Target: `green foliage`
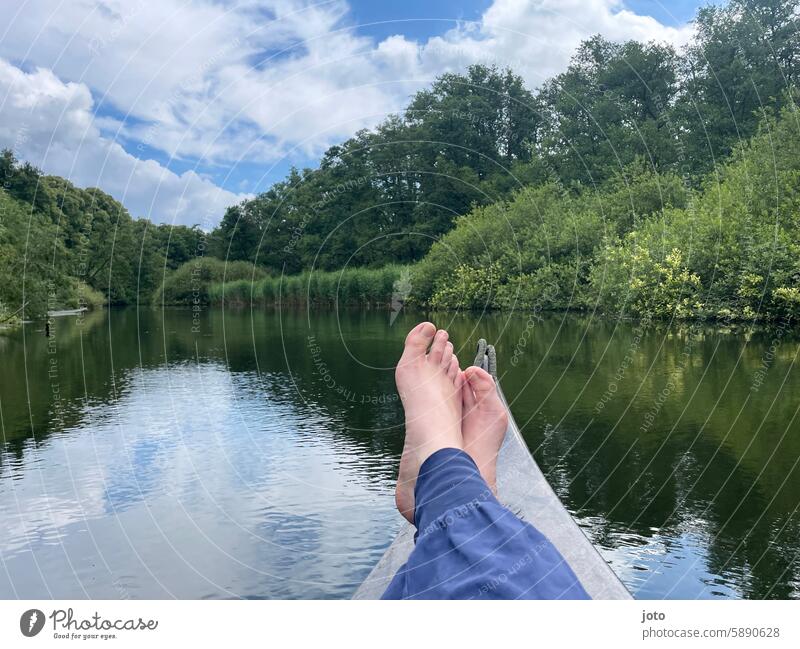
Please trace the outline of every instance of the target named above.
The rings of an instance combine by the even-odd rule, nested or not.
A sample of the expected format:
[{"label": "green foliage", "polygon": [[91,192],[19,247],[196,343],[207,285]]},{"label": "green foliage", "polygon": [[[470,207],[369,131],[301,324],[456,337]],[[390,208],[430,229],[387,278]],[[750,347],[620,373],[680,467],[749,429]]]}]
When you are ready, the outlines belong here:
[{"label": "green foliage", "polygon": [[196,299],[231,304],[385,304],[395,294],[400,264],[410,289],[403,299],[438,308],[599,309],[644,317],[797,318],[797,288],[800,283],[800,142],[795,104],[800,73],[800,0],[733,0],[699,9],[693,41],[681,51],[660,43],[612,42],[598,35],[580,44],[567,69],[531,92],[512,70],[482,65],[443,75],[413,97],[405,110],[327,150],[316,169],[294,170],[264,192],[227,210],[213,233],[134,220],[120,203],[98,189],[78,189],[64,179],[45,176],[7,151],[0,154],[0,317],[40,317],[47,309],[72,304],[81,290],[95,303],[157,302],[185,304]]},{"label": "green foliage", "polygon": [[11,196],[6,191],[0,190],[0,322],[16,322],[43,317],[47,311],[61,307],[63,297],[69,294],[70,285],[65,276],[63,246],[59,238],[57,229],[48,218]]},{"label": "green foliage", "polygon": [[508,310],[544,311],[557,310],[581,310],[588,299],[586,292],[586,277],[589,266],[588,261],[567,259],[562,262],[550,263],[528,274],[512,275],[498,289],[494,304],[498,308]]},{"label": "green foliage", "polygon": [[395,298],[405,302],[406,295],[397,285],[403,275],[404,269],[398,266],[388,266],[380,269],[350,268],[340,272],[313,271],[289,276],[268,276],[254,282],[248,279],[222,284],[212,284],[208,292],[211,303],[232,306],[254,305],[329,306],[333,305],[364,306],[389,306]]},{"label": "green foliage", "polygon": [[800,2],[796,0],[733,0],[723,5],[711,4],[700,8],[694,22],[696,34],[680,63],[681,89],[674,110],[674,121],[679,128],[685,163],[691,165],[695,175],[710,170],[756,131],[761,118],[792,103],[789,89],[797,87],[800,77]]},{"label": "green foliage", "polygon": [[240,307],[251,303],[253,296],[253,291],[256,290],[256,282],[251,279],[239,279],[230,281],[210,284],[207,288],[207,302],[214,304],[223,304],[227,306],[236,306]]},{"label": "green foliage", "polygon": [[[587,264],[600,240],[604,228],[603,219],[593,200],[563,192],[557,185],[551,183],[521,191],[508,202],[481,208],[458,220],[456,227],[432,247],[430,253],[413,268],[414,299],[419,303],[447,309],[459,304],[466,308],[522,308],[535,306],[545,309],[577,307],[581,304],[580,285],[587,272]],[[478,298],[468,298],[470,291],[477,291]],[[485,284],[482,290],[475,285],[479,280]],[[491,287],[485,283],[491,278]]]},{"label": "green foliage", "polygon": [[685,319],[700,316],[703,305],[696,300],[700,283],[699,276],[689,271],[685,264],[682,252],[675,247],[661,258],[654,258],[650,249],[639,244],[637,233],[631,233],[622,246],[608,245],[600,252],[590,280],[597,296],[606,307],[619,312],[650,319]]},{"label": "green foliage", "polygon": [[597,189],[565,192],[553,183],[519,192],[510,201],[481,208],[458,220],[456,227],[433,246],[427,256],[414,267],[415,300],[435,308],[572,309],[599,308],[607,313],[647,318],[693,318],[758,319],[797,318],[800,277],[800,127],[796,112],[787,109],[781,117],[764,121],[760,132],[696,190],[686,188],[672,172],[657,173],[635,161],[621,174],[613,176]]},{"label": "green foliage", "polygon": [[430,302],[432,307],[436,309],[464,309],[477,310],[491,308],[497,287],[500,274],[500,269],[498,263],[494,262],[484,267],[474,267],[463,264],[457,266],[446,282],[443,282],[431,298]]},{"label": "green foliage", "polygon": [[67,304],[73,309],[84,308],[91,310],[101,308],[107,304],[107,298],[102,292],[95,289],[80,280],[74,280],[74,289],[72,292],[74,296]]},{"label": "green foliage", "polygon": [[638,158],[620,172],[613,174],[596,195],[596,208],[602,213],[607,229],[621,236],[637,228],[642,222],[663,214],[664,211],[674,207],[685,208],[690,197],[690,191],[680,177],[669,170],[659,174],[641,158]]},{"label": "green foliage", "polygon": [[80,304],[91,307],[107,303],[125,304],[148,301],[166,271],[176,267],[200,252],[205,235],[198,229],[153,224],[145,220],[134,220],[120,203],[98,189],[78,189],[63,178],[42,175],[39,170],[27,163],[19,163],[10,151],[0,153],[0,271],[0,319],[42,318],[48,310],[76,307]]},{"label": "green foliage", "polygon": [[677,75],[677,55],[670,46],[653,43],[644,44],[634,41],[614,43],[596,35],[580,45],[566,71],[543,84],[537,98],[543,117],[539,137],[540,144],[551,164],[565,183],[599,184],[640,156],[647,158],[656,169],[665,170],[676,162],[678,153],[674,144],[670,114],[671,106],[678,90]]},{"label": "green foliage", "polygon": [[800,275],[800,128],[795,111],[786,110],[780,119],[766,119],[759,134],[737,152],[718,174],[708,179],[684,209],[668,209],[659,217],[645,222],[622,239],[609,238],[599,252],[591,274],[591,285],[601,307],[607,310],[641,316],[686,318],[700,315],[713,318],[753,320],[797,317],[796,293]]},{"label": "green foliage", "polygon": [[[294,274],[311,267],[334,270],[348,266],[382,267],[388,259],[404,264],[419,260],[465,213],[511,199],[522,187],[555,184],[565,193],[586,196],[587,188],[602,188],[603,204],[595,206],[620,237],[637,227],[637,223],[672,207],[684,208],[689,194],[710,170],[755,132],[760,119],[791,103],[800,75],[800,0],[734,0],[722,6],[711,5],[698,11],[694,41],[680,52],[665,44],[631,41],[616,43],[597,35],[580,44],[566,71],[544,82],[534,94],[513,71],[475,64],[462,74],[448,73],[435,80],[430,88],[418,92],[402,114],[390,117],[373,130],[365,130],[327,151],[316,170],[294,171],[263,194],[230,209],[213,236],[218,256],[251,261],[278,273]],[[450,272],[461,261],[450,259]]]},{"label": "green foliage", "polygon": [[796,287],[787,287],[783,286],[774,290],[772,296],[776,309],[785,318],[789,320],[795,320],[800,319],[800,290]]},{"label": "green foliage", "polygon": [[389,259],[404,263],[420,259],[436,238],[452,228],[454,218],[469,211],[473,205],[487,204],[521,185],[508,172],[524,178],[535,177],[540,169],[525,170],[532,160],[532,142],[538,122],[532,93],[524,87],[522,79],[509,70],[477,65],[460,74],[446,74],[435,81],[430,89],[418,92],[402,115],[391,116],[372,131],[361,131],[345,142],[327,150],[316,170],[291,171],[288,177],[258,196],[229,209],[214,234],[215,254],[228,258],[246,260],[263,265],[275,273],[295,274],[310,266],[330,271],[349,266],[381,267]]},{"label": "green foliage", "polygon": [[253,281],[264,277],[264,271],[246,262],[227,262],[211,257],[192,259],[169,274],[155,293],[153,299],[155,305],[189,305],[208,304],[211,298],[221,301],[224,294],[227,301],[227,291],[230,287],[233,291],[233,299],[238,302],[249,300],[250,286]]}]

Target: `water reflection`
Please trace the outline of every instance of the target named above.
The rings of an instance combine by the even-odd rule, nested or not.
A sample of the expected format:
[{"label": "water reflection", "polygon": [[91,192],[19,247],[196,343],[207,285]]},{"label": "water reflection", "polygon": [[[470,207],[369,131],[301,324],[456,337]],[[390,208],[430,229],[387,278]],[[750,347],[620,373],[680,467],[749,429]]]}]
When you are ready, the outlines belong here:
[{"label": "water reflection", "polygon": [[[0,597],[348,597],[400,527],[391,492],[402,442],[401,413],[391,375],[405,332],[419,317],[403,313],[391,327],[384,312],[214,312],[204,315],[196,332],[189,312],[117,310],[56,322],[54,340],[48,341],[33,327],[0,338],[0,412],[5,443],[0,458]],[[785,336],[763,368],[772,343],[769,333],[746,334],[696,326],[647,330],[584,319],[552,317],[542,320],[494,315],[441,318],[465,360],[480,335],[496,341],[501,362],[502,383],[527,442],[561,498],[625,582],[640,597],[796,597],[798,593],[798,409],[797,341]]]}]

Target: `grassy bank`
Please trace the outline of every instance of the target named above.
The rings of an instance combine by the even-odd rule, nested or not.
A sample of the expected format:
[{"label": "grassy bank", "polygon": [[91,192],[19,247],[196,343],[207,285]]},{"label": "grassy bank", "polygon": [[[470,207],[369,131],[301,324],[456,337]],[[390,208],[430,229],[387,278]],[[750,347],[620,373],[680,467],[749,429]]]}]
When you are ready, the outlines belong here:
[{"label": "grassy bank", "polygon": [[202,257],[187,262],[168,275],[153,296],[153,303],[158,306],[165,305],[191,306],[210,303],[210,289],[213,285],[224,282],[228,285],[245,282],[249,285],[265,276],[264,270],[249,263],[240,261],[234,262],[226,262],[213,257]]},{"label": "grassy bank", "polygon": [[354,268],[336,272],[313,271],[291,276],[268,276],[257,280],[245,279],[212,283],[208,290],[209,299],[212,304],[228,306],[271,305],[292,306],[316,305],[322,306],[346,305],[351,306],[390,307],[393,301],[404,302],[410,291],[408,270],[401,266],[387,266],[379,269]]}]

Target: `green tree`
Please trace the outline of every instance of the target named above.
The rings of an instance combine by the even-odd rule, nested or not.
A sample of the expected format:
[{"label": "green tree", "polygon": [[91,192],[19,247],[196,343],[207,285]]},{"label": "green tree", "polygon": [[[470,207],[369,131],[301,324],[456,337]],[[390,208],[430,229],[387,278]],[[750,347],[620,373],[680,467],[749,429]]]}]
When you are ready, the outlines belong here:
[{"label": "green tree", "polygon": [[670,110],[677,91],[676,76],[676,54],[670,46],[653,43],[643,44],[632,40],[618,45],[596,35],[580,45],[567,70],[544,84],[537,97],[542,117],[539,139],[542,153],[554,168],[561,182],[568,186],[576,182],[587,184],[600,183],[621,170],[638,157],[646,160],[654,169],[663,170],[674,164],[677,156]]},{"label": "green tree", "polygon": [[791,100],[790,90],[797,85],[800,72],[800,0],[733,0],[725,6],[710,5],[699,9],[695,22],[696,36],[682,60],[682,88],[678,110],[683,131],[687,162],[695,173],[706,172],[727,156],[736,145],[753,134],[764,115],[782,107]]}]

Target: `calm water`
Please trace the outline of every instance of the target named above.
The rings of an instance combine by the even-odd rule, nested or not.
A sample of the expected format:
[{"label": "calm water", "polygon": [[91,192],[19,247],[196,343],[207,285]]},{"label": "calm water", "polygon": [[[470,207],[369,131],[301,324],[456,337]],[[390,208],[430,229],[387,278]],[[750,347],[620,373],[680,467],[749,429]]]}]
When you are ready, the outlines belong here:
[{"label": "calm water", "polygon": [[[35,325],[0,337],[0,422],[4,439],[0,456],[0,598],[93,598],[348,597],[376,562],[400,525],[391,496],[402,443],[401,413],[391,374],[406,331],[418,318],[404,313],[390,326],[388,313],[213,312],[194,324],[188,311],[116,310],[57,320],[49,341]],[[787,333],[746,335],[711,327],[664,328],[643,333],[631,325],[562,317],[529,322],[527,316],[474,316],[441,321],[467,360],[479,335],[497,341],[503,386],[527,443],[563,501],[633,593],[642,598],[799,597],[800,379],[797,338]]]}]

